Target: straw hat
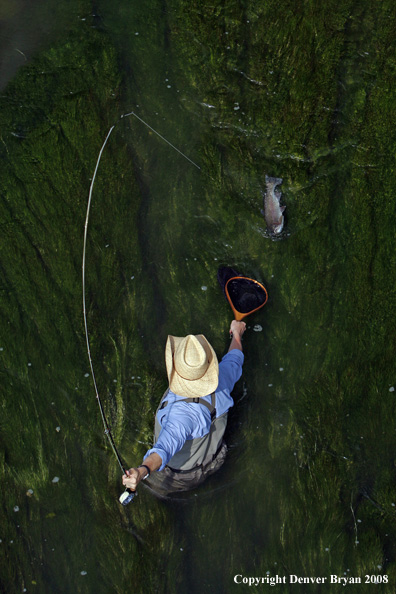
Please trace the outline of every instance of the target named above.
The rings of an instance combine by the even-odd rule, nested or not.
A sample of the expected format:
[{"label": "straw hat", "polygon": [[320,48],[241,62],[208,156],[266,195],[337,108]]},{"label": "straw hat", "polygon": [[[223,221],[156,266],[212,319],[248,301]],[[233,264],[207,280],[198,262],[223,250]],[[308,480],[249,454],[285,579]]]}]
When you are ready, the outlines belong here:
[{"label": "straw hat", "polygon": [[185,397],[202,397],[214,392],[218,385],[218,362],[217,357],[212,347],[203,335],[189,335],[185,337],[177,337],[169,335],[167,341],[165,351],[165,360],[170,389],[177,395]]}]

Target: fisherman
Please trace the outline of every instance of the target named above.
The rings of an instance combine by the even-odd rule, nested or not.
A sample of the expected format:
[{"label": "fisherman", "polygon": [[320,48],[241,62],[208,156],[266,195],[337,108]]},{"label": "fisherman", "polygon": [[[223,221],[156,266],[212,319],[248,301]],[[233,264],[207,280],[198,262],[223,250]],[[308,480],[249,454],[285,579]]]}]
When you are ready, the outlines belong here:
[{"label": "fisherman", "polygon": [[134,491],[141,480],[148,479],[147,484],[161,496],[171,492],[190,490],[200,484],[224,463],[227,448],[222,438],[226,428],[228,411],[233,405],[231,394],[235,384],[241,376],[244,357],[241,339],[246,329],[246,322],[233,320],[229,328],[232,338],[228,351],[219,364],[212,346],[203,335],[189,335],[185,337],[168,336],[165,352],[165,359],[169,386],[162,398],[155,416],[154,446],[147,452],[140,467],[128,469],[123,476],[123,485]]}]

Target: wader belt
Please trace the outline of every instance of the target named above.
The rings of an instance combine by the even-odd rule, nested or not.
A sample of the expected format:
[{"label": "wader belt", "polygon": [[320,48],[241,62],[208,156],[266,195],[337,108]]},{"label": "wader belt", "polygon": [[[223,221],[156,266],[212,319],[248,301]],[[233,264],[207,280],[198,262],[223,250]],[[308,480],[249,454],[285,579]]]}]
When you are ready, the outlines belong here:
[{"label": "wader belt", "polygon": [[[215,391],[211,395],[211,404],[201,398],[189,398],[177,400],[174,404],[178,402],[185,402],[191,404],[199,404],[204,406],[209,409],[211,417],[211,425],[209,433],[202,437],[191,439],[187,439],[181,450],[176,453],[169,461],[167,467],[176,472],[188,472],[192,470],[208,464],[213,460],[220,449],[227,422],[228,412],[216,418],[216,400]],[[164,394],[156,413],[155,418],[155,425],[154,444],[158,439],[162,427],[158,420],[157,413],[168,405],[168,401],[165,400],[169,390],[168,388]]]}]

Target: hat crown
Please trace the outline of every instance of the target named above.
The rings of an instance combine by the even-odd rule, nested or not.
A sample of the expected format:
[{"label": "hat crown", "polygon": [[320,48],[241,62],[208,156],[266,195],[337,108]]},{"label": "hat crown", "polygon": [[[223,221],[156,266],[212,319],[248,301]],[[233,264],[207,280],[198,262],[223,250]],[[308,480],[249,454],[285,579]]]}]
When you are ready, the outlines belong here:
[{"label": "hat crown", "polygon": [[197,380],[204,376],[208,368],[209,364],[208,356],[204,347],[195,335],[188,335],[179,344],[174,354],[174,364],[176,372],[183,378],[187,380]]},{"label": "hat crown", "polygon": [[216,390],[218,383],[219,368],[216,354],[213,348],[203,335],[190,335],[183,337],[178,337],[169,335],[167,341],[165,351],[165,360],[170,389],[177,395],[187,398],[201,397],[209,394]]}]

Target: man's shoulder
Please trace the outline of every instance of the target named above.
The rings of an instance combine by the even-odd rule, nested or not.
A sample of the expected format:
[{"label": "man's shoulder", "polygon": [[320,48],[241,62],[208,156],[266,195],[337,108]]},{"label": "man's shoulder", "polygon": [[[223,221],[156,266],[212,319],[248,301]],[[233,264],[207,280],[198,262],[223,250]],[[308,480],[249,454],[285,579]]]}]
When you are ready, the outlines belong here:
[{"label": "man's shoulder", "polygon": [[219,365],[220,366],[226,364],[224,365],[235,363],[242,365],[244,361],[244,354],[241,350],[237,349],[233,349],[224,355]]}]

